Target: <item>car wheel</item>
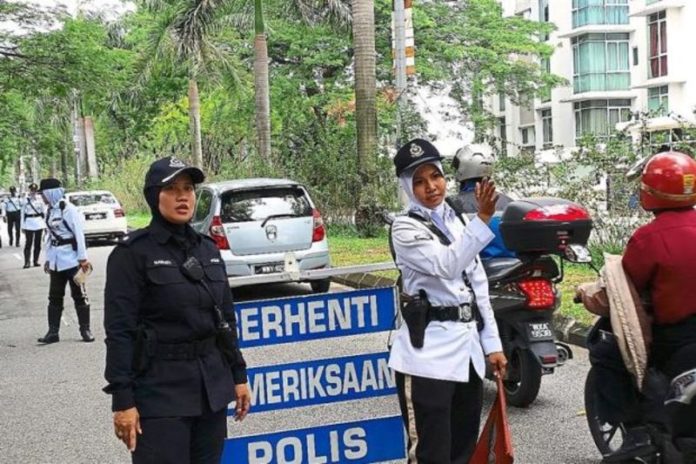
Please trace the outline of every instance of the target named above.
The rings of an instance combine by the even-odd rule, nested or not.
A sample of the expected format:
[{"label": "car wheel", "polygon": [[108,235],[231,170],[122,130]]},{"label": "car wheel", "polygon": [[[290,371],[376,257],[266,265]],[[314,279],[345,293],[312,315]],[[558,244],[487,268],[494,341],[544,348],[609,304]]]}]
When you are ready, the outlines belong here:
[{"label": "car wheel", "polygon": [[328,279],[316,280],[310,281],[310,285],[314,293],[324,293],[328,292],[331,282],[331,278],[326,278]]}]

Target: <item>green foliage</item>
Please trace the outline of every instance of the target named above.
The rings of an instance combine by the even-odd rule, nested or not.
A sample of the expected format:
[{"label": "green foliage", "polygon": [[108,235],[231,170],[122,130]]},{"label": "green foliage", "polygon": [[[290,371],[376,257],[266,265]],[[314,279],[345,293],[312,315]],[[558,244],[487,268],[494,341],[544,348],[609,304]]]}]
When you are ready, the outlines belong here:
[{"label": "green foliage", "polygon": [[[365,181],[358,178],[350,3],[344,0],[263,0],[269,48],[273,166],[269,166],[256,155],[253,70],[253,2],[249,0],[217,0],[206,3],[200,17],[191,16],[197,0],[139,1],[137,11],[112,24],[95,17],[68,18],[62,11],[40,12],[31,6],[0,6],[0,18],[19,18],[31,33],[1,41],[13,45],[0,51],[20,53],[21,57],[0,60],[0,138],[0,175],[10,175],[19,155],[36,149],[44,176],[55,166],[68,181],[75,169],[70,111],[76,103],[80,113],[94,117],[98,161],[102,177],[88,185],[113,190],[129,212],[146,210],[140,190],[149,161],[168,154],[190,159],[187,87],[188,78],[195,73],[199,84],[203,151],[209,180],[266,176],[291,178],[307,184],[327,221],[353,229],[358,191],[368,191],[370,200],[360,215],[368,235],[381,233],[381,224],[373,218],[383,208],[395,208],[397,187],[388,153],[395,142],[396,108],[392,82],[390,1],[375,2],[377,35],[379,152],[374,167]],[[484,94],[502,88],[515,96],[527,95],[539,86],[558,82],[527,62],[515,59],[515,55],[547,56],[552,50],[534,39],[549,27],[515,18],[502,18],[495,0],[469,0],[465,2],[418,2],[415,7],[418,78],[425,85],[453,82],[452,92],[472,120],[476,117],[467,104],[466,90],[476,85]],[[421,135],[426,131],[424,119],[409,103],[400,112],[402,136]],[[202,21],[208,25],[206,39],[191,33]],[[63,26],[49,30],[39,27],[52,22]]]}]

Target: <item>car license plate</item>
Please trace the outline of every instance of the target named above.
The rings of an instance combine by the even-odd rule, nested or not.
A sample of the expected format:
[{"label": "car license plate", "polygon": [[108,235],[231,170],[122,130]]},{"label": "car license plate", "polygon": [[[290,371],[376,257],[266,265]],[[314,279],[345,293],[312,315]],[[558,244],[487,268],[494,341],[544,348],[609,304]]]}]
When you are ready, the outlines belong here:
[{"label": "car license plate", "polygon": [[87,214],[85,215],[85,219],[87,220],[104,219],[106,216],[106,214],[102,213],[94,213],[92,214]]},{"label": "car license plate", "polygon": [[276,273],[283,272],[284,268],[284,263],[273,263],[271,264],[256,265],[254,269],[255,269],[255,274],[263,274]]},{"label": "car license plate", "polygon": [[542,322],[540,323],[529,323],[528,326],[529,335],[530,339],[535,340],[553,340],[553,333],[548,322]]}]

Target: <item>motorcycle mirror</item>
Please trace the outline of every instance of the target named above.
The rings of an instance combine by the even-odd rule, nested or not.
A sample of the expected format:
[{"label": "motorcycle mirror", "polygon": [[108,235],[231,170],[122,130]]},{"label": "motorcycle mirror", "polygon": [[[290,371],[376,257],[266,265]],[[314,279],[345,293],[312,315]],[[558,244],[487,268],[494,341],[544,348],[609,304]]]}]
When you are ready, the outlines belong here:
[{"label": "motorcycle mirror", "polygon": [[650,157],[651,156],[645,156],[637,160],[635,164],[628,170],[626,174],[626,178],[629,182],[637,179],[641,176],[642,172]]},{"label": "motorcycle mirror", "polygon": [[585,246],[577,244],[569,244],[565,249],[564,253],[565,257],[569,262],[576,263],[592,263],[592,257],[589,250]]}]

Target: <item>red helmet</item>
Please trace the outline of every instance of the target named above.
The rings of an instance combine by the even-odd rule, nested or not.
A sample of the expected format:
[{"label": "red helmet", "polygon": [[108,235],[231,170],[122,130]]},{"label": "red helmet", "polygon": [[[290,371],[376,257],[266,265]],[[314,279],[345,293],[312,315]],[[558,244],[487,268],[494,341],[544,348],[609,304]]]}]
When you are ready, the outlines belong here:
[{"label": "red helmet", "polygon": [[679,152],[665,152],[653,156],[644,167],[641,178],[640,204],[645,210],[650,211],[664,209],[672,209],[690,207],[696,205],[696,161],[689,156]]}]

